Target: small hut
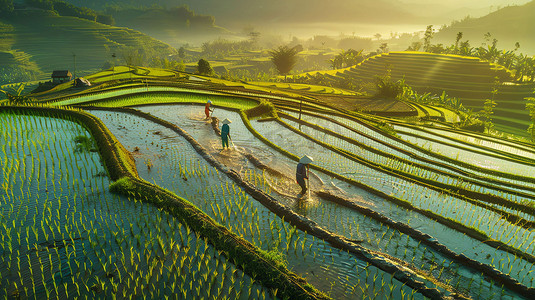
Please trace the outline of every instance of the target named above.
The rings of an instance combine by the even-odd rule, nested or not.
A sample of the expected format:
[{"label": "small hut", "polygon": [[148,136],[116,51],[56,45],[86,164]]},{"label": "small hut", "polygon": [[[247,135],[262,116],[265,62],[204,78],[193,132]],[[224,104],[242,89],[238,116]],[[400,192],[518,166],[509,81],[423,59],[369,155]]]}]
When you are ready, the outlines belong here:
[{"label": "small hut", "polygon": [[72,75],[70,71],[66,70],[54,70],[52,74],[52,81],[54,84],[58,84],[70,81],[72,79]]}]

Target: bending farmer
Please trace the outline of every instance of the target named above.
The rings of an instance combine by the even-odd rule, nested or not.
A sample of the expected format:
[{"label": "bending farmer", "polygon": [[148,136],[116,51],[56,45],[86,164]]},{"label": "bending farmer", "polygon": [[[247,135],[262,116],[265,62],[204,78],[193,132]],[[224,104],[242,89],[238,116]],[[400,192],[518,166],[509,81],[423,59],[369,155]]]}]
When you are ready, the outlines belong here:
[{"label": "bending farmer", "polygon": [[313,158],[309,156],[305,155],[300,160],[297,166],[296,174],[296,178],[297,182],[301,187],[301,189],[302,189],[300,194],[304,194],[307,190],[307,186],[305,182],[305,179],[309,180],[308,179],[308,173],[309,165],[312,161],[313,163]]},{"label": "bending farmer", "polygon": [[229,148],[229,138],[231,138],[230,135],[230,129],[228,124],[232,123],[231,122],[227,117],[226,119],[222,121],[221,136],[223,149],[228,148]]},{"label": "bending farmer", "polygon": [[210,117],[210,112],[213,112],[213,109],[210,109],[211,103],[213,103],[209,99],[205,105],[205,111],[206,119],[209,119]]}]

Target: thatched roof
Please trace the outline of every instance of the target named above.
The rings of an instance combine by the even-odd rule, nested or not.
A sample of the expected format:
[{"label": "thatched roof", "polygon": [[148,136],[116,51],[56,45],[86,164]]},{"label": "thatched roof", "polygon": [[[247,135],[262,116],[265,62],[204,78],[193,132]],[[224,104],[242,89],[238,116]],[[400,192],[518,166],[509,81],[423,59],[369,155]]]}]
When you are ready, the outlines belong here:
[{"label": "thatched roof", "polygon": [[72,77],[72,75],[70,71],[66,70],[54,70],[51,77],[54,78],[59,78]]}]

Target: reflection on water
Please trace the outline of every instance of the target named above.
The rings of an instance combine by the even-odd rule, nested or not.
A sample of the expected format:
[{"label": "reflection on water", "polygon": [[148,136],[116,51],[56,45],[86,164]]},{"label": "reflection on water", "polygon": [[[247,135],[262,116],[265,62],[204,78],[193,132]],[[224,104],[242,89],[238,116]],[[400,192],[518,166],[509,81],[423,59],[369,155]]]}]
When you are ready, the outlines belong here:
[{"label": "reflection on water", "polygon": [[[355,212],[337,205],[317,199],[310,201],[298,201],[290,191],[293,187],[298,188],[293,179],[294,174],[295,162],[283,156],[254,138],[240,121],[238,113],[220,110],[216,111],[218,118],[230,118],[235,121],[231,126],[231,132],[240,151],[231,150],[224,154],[220,154],[219,139],[213,131],[210,124],[203,120],[195,120],[191,118],[176,118],[179,112],[189,115],[193,113],[198,114],[202,107],[182,106],[156,106],[140,108],[179,125],[183,128],[202,144],[208,147],[214,157],[225,160],[229,167],[238,169],[242,174],[248,174],[255,169],[245,158],[240,158],[241,154],[250,152],[263,159],[262,161],[271,167],[276,164],[288,174],[287,178],[275,178],[264,173],[259,176],[250,176],[251,182],[297,212],[312,219],[325,228],[331,231],[355,240],[362,240],[364,246],[382,251],[401,258],[414,257],[415,263],[419,266],[423,265],[427,268],[437,268],[432,266],[436,259],[428,259],[437,255],[434,251],[427,249],[417,242],[404,235],[389,231],[386,240],[381,238],[382,232],[388,230],[376,222],[362,216]],[[365,206],[367,201],[370,206],[376,205],[378,210],[391,215],[397,220],[405,220],[412,225],[423,228],[430,232],[455,249],[460,246],[478,255],[478,253],[486,253],[487,246],[476,243],[469,238],[441,230],[442,226],[435,223],[428,224],[417,215],[400,209],[370,194],[365,193],[360,198]],[[318,173],[317,186],[337,188],[342,192],[357,196],[362,194],[362,191],[347,184]],[[388,186],[392,191],[399,191],[407,189],[401,184],[391,184],[386,178],[380,183]],[[456,263],[446,267],[444,273],[450,277],[455,278]],[[172,177],[164,174],[151,177],[156,181]],[[298,271],[297,266],[301,265],[301,257],[290,261]],[[377,175],[369,173],[368,180],[377,183]],[[265,134],[269,136],[271,132],[276,132],[277,128],[267,128]],[[398,243],[402,243],[404,251],[399,252],[398,247],[391,247]],[[188,199],[196,199],[194,191],[190,189]],[[472,277],[479,283],[479,274],[472,273]],[[173,185],[174,190],[178,192],[183,189]],[[495,253],[496,257],[502,258],[504,253]],[[309,278],[315,286],[317,280]],[[266,245],[257,241],[256,245]],[[335,291],[340,291],[340,287],[335,287]],[[249,239],[249,234],[246,230],[245,235]],[[220,176],[217,180],[226,180]],[[260,207],[253,203],[260,212]],[[259,223],[267,222],[260,219]],[[285,138],[277,136],[279,140]],[[190,177],[188,183],[193,182]],[[208,184],[198,182],[204,186]],[[285,193],[289,196],[280,196]],[[327,252],[321,251],[325,256]],[[201,207],[205,204],[199,203]]]},{"label": "reflection on water", "polygon": [[[204,161],[185,140],[178,136],[165,146],[168,156],[156,160],[150,171],[136,160],[140,176],[147,180],[170,190],[187,199],[221,224],[267,252],[276,248],[285,255],[290,269],[306,277],[309,282],[337,299],[361,298],[362,293],[386,295],[389,291],[379,288],[372,288],[373,277],[367,277],[367,272],[357,267],[359,261],[346,252],[339,251],[324,242],[297,230],[271,212],[248,195],[230,179],[223,176]],[[155,115],[170,114],[172,122],[184,122],[190,133],[218,159],[226,160],[231,168],[244,173],[250,166],[239,150],[230,150],[220,151],[218,138],[209,124],[201,120],[192,120],[188,118],[175,118],[178,109],[142,107],[143,110],[155,110]],[[157,131],[168,134],[162,126],[146,121],[141,123],[141,118],[128,115],[94,111],[113,133],[119,131],[116,127],[126,124],[133,129],[128,136],[122,136],[119,140],[128,149],[134,148],[134,142],[143,141],[139,148],[145,149],[148,153],[161,151],[159,146],[163,143],[159,135],[145,135],[143,131]],[[231,132],[238,147],[251,148],[243,145],[254,143],[239,124],[236,113],[219,111],[220,117],[233,117],[236,122],[231,125]],[[286,200],[286,204],[305,214],[319,210],[319,203],[316,199],[301,201],[294,199]],[[367,265],[368,272],[381,279],[391,281],[391,275]],[[411,292],[394,280],[394,295],[400,295],[400,287],[406,294]],[[265,180],[260,176],[252,174],[251,179],[259,187],[263,186]],[[271,151],[258,146],[259,152],[268,157],[273,155]],[[357,289],[369,280],[368,288],[363,290]],[[287,188],[294,185],[292,181],[286,181]],[[178,106],[182,110],[189,107]]]}]

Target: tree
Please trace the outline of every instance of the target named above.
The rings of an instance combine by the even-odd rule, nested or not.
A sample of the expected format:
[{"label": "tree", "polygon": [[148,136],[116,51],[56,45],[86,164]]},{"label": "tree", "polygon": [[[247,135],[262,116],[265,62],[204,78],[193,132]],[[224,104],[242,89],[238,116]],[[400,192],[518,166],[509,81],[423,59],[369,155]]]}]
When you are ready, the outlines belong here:
[{"label": "tree", "polygon": [[254,44],[256,44],[258,41],[261,34],[260,32],[256,31],[250,31],[248,34],[250,41]]},{"label": "tree", "polygon": [[434,44],[436,45],[431,45],[428,50],[428,52],[433,53],[445,53],[447,52],[447,48],[445,48],[443,44]]},{"label": "tree", "polygon": [[0,0],[0,14],[5,13],[11,13],[14,9],[14,7],[13,0]]},{"label": "tree", "polygon": [[375,76],[375,89],[376,89],[374,97],[376,98],[391,99],[395,99],[402,95],[404,90],[405,84],[403,80],[394,81],[391,77],[391,70],[388,70],[384,76]]},{"label": "tree", "polygon": [[207,60],[203,59],[200,59],[198,62],[197,69],[197,73],[203,75],[211,75],[213,74],[213,70],[210,64]]},{"label": "tree", "polygon": [[184,47],[180,47],[178,51],[178,56],[183,59],[186,57],[185,49]]},{"label": "tree", "polygon": [[332,59],[328,61],[330,62],[333,70],[337,69],[341,69],[343,66],[343,62],[344,64],[342,53],[341,53],[337,55]]},{"label": "tree", "polygon": [[515,56],[514,51],[509,51],[503,50],[498,54],[497,63],[499,64],[506,67],[508,69],[510,69],[515,59]]},{"label": "tree", "polygon": [[458,49],[459,43],[463,36],[463,32],[458,32],[456,37],[455,46],[455,53],[459,52],[458,51]]},{"label": "tree", "polygon": [[490,40],[492,37],[491,33],[489,32],[488,32],[484,34],[484,38],[485,42],[482,43],[482,46],[488,45],[487,44]]},{"label": "tree", "polygon": [[515,47],[513,51],[514,52],[516,52],[520,47],[520,43],[518,41],[515,43]]},{"label": "tree", "polygon": [[344,50],[334,57],[334,59],[331,59],[330,62],[333,69],[338,69],[355,65],[361,62],[365,59],[364,55],[362,54],[363,50],[359,50],[359,51],[352,49],[347,49],[349,50],[345,51]]},{"label": "tree", "polygon": [[406,51],[419,51],[421,49],[422,45],[422,43],[420,42],[412,42],[412,44],[408,47]]},{"label": "tree", "polygon": [[473,54],[474,50],[473,46],[472,48],[468,40],[461,42],[460,45],[458,54],[466,56],[470,56]]},{"label": "tree", "polygon": [[[478,48],[477,49],[477,56],[490,62],[495,62],[497,58],[498,59],[500,55],[500,51],[498,50],[497,45],[498,40],[497,39],[493,39],[492,44],[488,45],[486,43]],[[490,38],[490,33],[489,36],[487,40],[488,42]],[[487,46],[486,48],[485,45],[487,45]]]},{"label": "tree", "polygon": [[297,53],[299,52],[295,47],[291,48],[287,46],[281,46],[275,50],[270,50],[269,53],[271,56],[271,60],[274,64],[280,74],[285,76],[285,80],[288,73],[292,70],[295,65],[297,61]]},{"label": "tree", "polygon": [[47,10],[54,10],[54,4],[52,1],[48,0],[26,0],[25,3],[30,6],[33,7],[42,9]]},{"label": "tree", "polygon": [[427,53],[429,51],[431,44],[431,40],[434,34],[433,25],[428,25],[425,32],[424,36],[424,40],[423,45],[424,45],[424,49]]},{"label": "tree", "polygon": [[496,76],[493,90],[491,91],[492,97],[491,99],[486,99],[484,103],[483,109],[481,112],[482,117],[485,119],[484,122],[485,127],[488,133],[490,133],[494,126],[493,122],[492,121],[492,116],[494,113],[494,108],[496,107],[496,103],[494,100],[495,97],[498,93],[498,89],[499,81],[497,77]]},{"label": "tree", "polygon": [[530,117],[531,119],[531,123],[528,128],[528,132],[530,135],[532,143],[533,142],[535,142],[535,98],[531,97],[529,97],[524,99],[528,102],[526,104],[526,108],[529,112]]},{"label": "tree", "polygon": [[387,53],[388,51],[388,44],[386,43],[382,43],[380,47],[379,48],[380,51],[378,52],[383,53]]},{"label": "tree", "polygon": [[121,53],[124,63],[130,68],[134,66],[141,65],[143,62],[143,56],[139,49],[137,49],[133,47],[125,47],[121,49]]},{"label": "tree", "polygon": [[112,26],[115,25],[115,21],[113,17],[111,15],[107,15],[99,14],[98,16],[97,14],[96,22],[103,24]]},{"label": "tree", "polygon": [[533,80],[533,76],[535,71],[534,64],[534,60],[533,58],[523,54],[519,54],[521,55],[516,56],[515,63],[514,62],[515,75],[515,79],[520,82],[524,81],[526,76],[531,76],[531,80]]},{"label": "tree", "polygon": [[487,131],[489,134],[494,126],[492,122],[492,116],[494,112],[493,111],[496,105],[495,101],[491,99],[486,99],[483,106],[482,115],[485,120],[484,123]]}]

